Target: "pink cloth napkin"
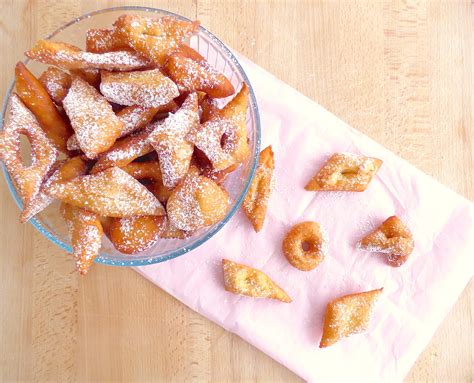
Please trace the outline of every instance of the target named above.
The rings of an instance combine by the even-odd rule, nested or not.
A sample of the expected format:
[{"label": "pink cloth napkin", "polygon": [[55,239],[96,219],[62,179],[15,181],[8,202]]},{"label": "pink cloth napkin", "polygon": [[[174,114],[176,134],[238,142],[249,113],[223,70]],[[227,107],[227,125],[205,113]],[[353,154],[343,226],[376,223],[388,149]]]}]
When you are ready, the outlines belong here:
[{"label": "pink cloth napkin", "polygon": [[[308,381],[328,382],[333,381],[401,381],[408,371],[460,294],[472,275],[474,247],[474,204],[456,194],[369,138],[350,127],[320,106],[246,59],[240,60],[256,92],[262,123],[262,149],[272,143],[276,162],[276,183],[263,229],[257,235],[241,211],[212,239],[194,251],[168,262],[136,268],[138,272],[194,310],[249,342]],[[384,287],[384,291],[375,308],[369,331],[349,337],[326,349],[319,349],[324,312],[328,301],[346,294]],[[348,152],[381,158],[385,162],[364,193],[323,192],[307,192],[303,187],[328,157],[335,152]],[[287,262],[281,251],[282,238],[292,225],[303,220],[314,220],[323,225],[329,234],[329,255],[320,266],[309,272],[298,271]],[[406,222],[414,235],[415,249],[408,261],[400,268],[388,267],[381,256],[357,250],[354,243],[394,213]],[[224,290],[221,266],[222,257],[263,270],[293,298],[292,304],[233,295]]]}]

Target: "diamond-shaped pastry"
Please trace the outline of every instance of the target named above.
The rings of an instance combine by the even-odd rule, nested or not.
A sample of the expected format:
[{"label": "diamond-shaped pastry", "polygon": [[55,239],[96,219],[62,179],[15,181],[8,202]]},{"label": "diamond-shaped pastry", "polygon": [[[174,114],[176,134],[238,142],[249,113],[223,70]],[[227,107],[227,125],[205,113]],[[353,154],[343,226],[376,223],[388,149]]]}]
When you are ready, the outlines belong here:
[{"label": "diamond-shaped pastry", "polygon": [[366,331],[369,325],[374,305],[376,301],[382,292],[383,288],[374,290],[343,296],[328,303],[325,315],[322,338],[319,347],[322,348],[330,346],[340,340],[341,338]]},{"label": "diamond-shaped pastry", "polygon": [[253,180],[243,202],[243,208],[245,213],[251,222],[256,232],[260,231],[263,225],[265,218],[268,205],[268,201],[271,193],[272,185],[273,173],[275,165],[274,160],[274,156],[271,145],[269,146],[260,153],[258,166]]},{"label": "diamond-shaped pastry", "polygon": [[175,187],[178,183],[186,174],[189,168],[194,147],[192,143],[188,142],[185,138],[189,131],[200,125],[199,124],[198,101],[196,92],[188,96],[179,110],[175,113],[170,113],[166,119],[153,125],[154,129],[148,137],[148,141],[154,148],[158,154],[164,185],[169,188]]},{"label": "diamond-shaped pastry", "polygon": [[259,270],[248,266],[223,259],[222,261],[224,276],[224,285],[226,290],[234,294],[250,296],[251,297],[276,299],[288,303],[293,302],[286,292],[272,281],[266,274]]},{"label": "diamond-shaped pastry", "polygon": [[364,191],[382,164],[380,159],[358,155],[342,153],[337,153],[332,156],[309,182],[304,189],[311,191],[349,191],[360,192]]},{"label": "diamond-shaped pastry", "polygon": [[369,252],[387,253],[387,262],[394,267],[398,267],[405,263],[414,248],[414,243],[412,234],[403,222],[397,216],[391,216],[378,228],[360,240],[356,247]]}]

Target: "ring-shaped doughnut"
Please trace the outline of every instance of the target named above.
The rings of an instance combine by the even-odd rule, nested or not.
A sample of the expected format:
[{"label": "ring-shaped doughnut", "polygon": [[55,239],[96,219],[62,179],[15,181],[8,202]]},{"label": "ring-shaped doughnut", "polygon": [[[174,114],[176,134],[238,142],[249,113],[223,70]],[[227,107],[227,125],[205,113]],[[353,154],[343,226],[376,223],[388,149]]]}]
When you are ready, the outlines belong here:
[{"label": "ring-shaped doughnut", "polygon": [[303,271],[308,271],[313,269],[321,263],[327,254],[327,236],[325,231],[318,223],[310,221],[306,221],[297,224],[291,228],[284,239],[283,244],[283,253],[291,265]]}]

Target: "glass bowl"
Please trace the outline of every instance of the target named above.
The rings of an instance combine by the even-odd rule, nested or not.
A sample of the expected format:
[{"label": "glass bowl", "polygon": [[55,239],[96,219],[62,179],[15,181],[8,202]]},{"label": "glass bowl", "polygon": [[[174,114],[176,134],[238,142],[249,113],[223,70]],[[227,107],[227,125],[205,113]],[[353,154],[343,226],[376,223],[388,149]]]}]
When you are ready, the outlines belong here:
[{"label": "glass bowl", "polygon": [[[117,251],[104,235],[101,253],[94,262],[111,265],[124,266],[135,266],[151,264],[165,261],[186,253],[200,246],[214,235],[228,222],[238,209],[249,187],[257,165],[260,146],[260,123],[258,109],[255,96],[251,85],[244,71],[238,61],[229,49],[216,37],[210,32],[201,26],[197,35],[190,39],[189,44],[208,60],[216,69],[224,73],[238,91],[242,82],[246,82],[250,90],[249,106],[247,114],[247,126],[251,156],[247,162],[241,165],[237,171],[231,174],[225,182],[225,186],[231,198],[231,207],[223,220],[216,224],[201,230],[187,239],[179,240],[160,239],[154,246],[143,252],[133,255],[126,255]],[[184,17],[170,12],[159,9],[131,6],[125,6],[100,10],[86,14],[69,22],[45,38],[72,44],[83,48],[85,44],[85,32],[91,28],[111,28],[112,24],[121,14],[128,13],[151,17],[166,16],[173,16],[179,19],[188,20]],[[68,252],[72,251],[65,223],[59,213],[59,204],[56,200],[50,206],[30,220],[34,227],[47,238]],[[11,193],[20,209],[22,208],[22,202],[8,173],[2,163],[4,175]],[[48,66],[29,60],[24,61],[33,73],[38,76]],[[3,118],[6,114],[9,99],[14,87],[13,82],[6,95],[0,120],[0,125],[3,129]],[[224,104],[231,98],[219,100]]]}]

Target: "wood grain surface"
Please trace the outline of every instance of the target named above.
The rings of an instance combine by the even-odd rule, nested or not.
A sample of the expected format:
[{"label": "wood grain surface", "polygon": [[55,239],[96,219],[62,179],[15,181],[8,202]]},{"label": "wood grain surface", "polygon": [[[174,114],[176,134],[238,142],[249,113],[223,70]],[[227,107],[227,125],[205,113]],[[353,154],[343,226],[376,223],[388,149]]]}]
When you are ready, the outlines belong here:
[{"label": "wood grain surface", "polygon": [[[473,7],[469,1],[262,1],[100,1],[0,0],[1,93],[3,97],[12,79],[14,64],[35,41],[71,19],[90,11],[118,5],[143,5],[166,9],[197,19],[229,45],[354,126],[467,198],[474,200],[473,55]],[[0,381],[196,381],[289,382],[301,379],[256,349],[192,311],[129,269],[96,265],[88,277],[80,278],[74,271],[71,259],[27,224],[18,224],[18,211],[3,179],[0,183],[1,246],[0,281]],[[472,344],[473,286],[471,282],[408,375],[406,381],[470,382],[473,378]]]}]

